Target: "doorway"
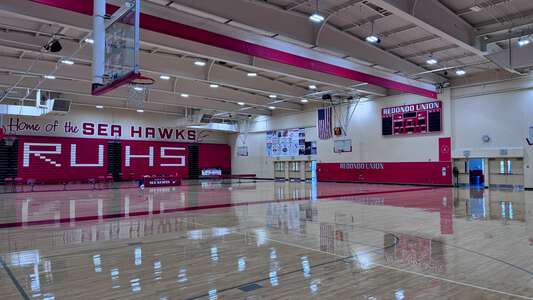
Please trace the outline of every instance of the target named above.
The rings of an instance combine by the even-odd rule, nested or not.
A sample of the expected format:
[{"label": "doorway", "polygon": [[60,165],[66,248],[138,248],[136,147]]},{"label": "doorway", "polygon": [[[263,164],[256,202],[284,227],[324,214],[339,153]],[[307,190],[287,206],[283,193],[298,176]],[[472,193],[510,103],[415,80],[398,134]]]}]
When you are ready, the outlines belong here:
[{"label": "doorway", "polygon": [[480,158],[477,158],[473,159],[469,159],[468,162],[468,166],[469,182],[470,186],[480,188],[484,188],[485,184],[485,171],[484,160]]}]

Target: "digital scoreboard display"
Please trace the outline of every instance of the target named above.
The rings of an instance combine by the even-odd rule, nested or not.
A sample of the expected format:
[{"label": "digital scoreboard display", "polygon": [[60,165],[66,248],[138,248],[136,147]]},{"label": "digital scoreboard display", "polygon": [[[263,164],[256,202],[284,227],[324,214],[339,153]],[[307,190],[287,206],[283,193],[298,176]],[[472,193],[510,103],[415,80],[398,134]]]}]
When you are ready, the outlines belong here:
[{"label": "digital scoreboard display", "polygon": [[441,132],[442,128],[441,114],[442,110],[442,101],[435,101],[426,103],[410,104],[401,106],[382,108],[382,136],[408,135],[415,135],[435,133]]}]

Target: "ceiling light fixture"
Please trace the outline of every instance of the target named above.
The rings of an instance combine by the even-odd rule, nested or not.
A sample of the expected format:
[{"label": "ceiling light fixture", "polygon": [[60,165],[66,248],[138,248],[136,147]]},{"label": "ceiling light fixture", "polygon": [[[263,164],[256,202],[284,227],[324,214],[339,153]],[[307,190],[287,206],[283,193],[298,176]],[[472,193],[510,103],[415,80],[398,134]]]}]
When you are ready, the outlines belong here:
[{"label": "ceiling light fixture", "polygon": [[166,75],[160,75],[160,77],[158,77],[162,80],[170,80],[170,76]]},{"label": "ceiling light fixture", "polygon": [[86,38],[85,37],[84,42],[90,44],[94,44],[94,40],[90,38]]},{"label": "ceiling light fixture", "polygon": [[303,103],[307,103],[310,102],[306,99],[301,99],[300,101]]},{"label": "ceiling light fixture", "polygon": [[202,66],[202,67],[206,65],[206,62],[204,61],[198,60],[193,63],[197,66]]},{"label": "ceiling light fixture", "polygon": [[246,104],[243,102],[238,102],[237,104],[241,106],[244,106]]},{"label": "ceiling light fixture", "polygon": [[217,84],[210,84],[210,88],[217,88],[220,86]]},{"label": "ceiling light fixture", "polygon": [[467,72],[463,69],[459,69],[455,71],[456,75],[460,76],[464,76],[466,73]]},{"label": "ceiling light fixture", "polygon": [[247,73],[247,76],[250,77],[257,77],[258,75],[258,74],[254,72],[251,72]]},{"label": "ceiling light fixture", "polygon": [[133,88],[134,90],[139,92],[144,91],[144,88],[140,86],[136,86]]},{"label": "ceiling light fixture", "polygon": [[272,95],[274,94],[268,96],[270,97],[268,98],[275,99],[277,98],[277,95]]},{"label": "ceiling light fixture", "polygon": [[142,109],[137,109],[136,111],[139,113],[143,113],[145,111]]},{"label": "ceiling light fixture", "polygon": [[470,7],[470,10],[474,12],[480,12],[483,8],[477,5],[473,5],[475,6]]},{"label": "ceiling light fixture", "polygon": [[43,77],[46,79],[55,80],[56,78],[56,76],[52,75],[44,75]]},{"label": "ceiling light fixture", "polygon": [[105,108],[101,105],[96,105],[96,108],[98,109],[102,109]]},{"label": "ceiling light fixture", "polygon": [[274,106],[271,106],[267,107],[271,110],[273,110],[277,108]]},{"label": "ceiling light fixture", "polygon": [[309,19],[314,22],[316,23],[320,23],[324,21],[324,17],[317,12],[309,16]]},{"label": "ceiling light fixture", "polygon": [[522,37],[518,39],[518,46],[521,47],[528,45],[531,42],[529,37]]},{"label": "ceiling light fixture", "polygon": [[381,42],[381,39],[375,34],[374,33],[374,22],[372,22],[371,25],[371,34],[365,38],[366,41],[373,44],[377,44]]},{"label": "ceiling light fixture", "polygon": [[319,23],[323,22],[326,19],[321,15],[320,15],[319,11],[319,7],[318,0],[316,0],[316,8],[314,13],[309,16],[309,18],[312,22]]},{"label": "ceiling light fixture", "polygon": [[369,35],[371,36],[367,36],[366,39],[367,42],[374,44],[380,43],[380,38],[374,35]]},{"label": "ceiling light fixture", "polygon": [[184,93],[183,92],[180,96],[184,98],[188,98],[189,96],[189,94]]},{"label": "ceiling light fixture", "polygon": [[74,61],[66,59],[64,59],[60,61],[62,64],[70,65],[74,65]]},{"label": "ceiling light fixture", "polygon": [[315,85],[309,85],[309,89],[312,90],[316,90],[317,88],[317,86]]},{"label": "ceiling light fixture", "polygon": [[429,59],[425,62],[429,65],[434,65],[438,63],[438,61],[436,59],[432,58]]}]

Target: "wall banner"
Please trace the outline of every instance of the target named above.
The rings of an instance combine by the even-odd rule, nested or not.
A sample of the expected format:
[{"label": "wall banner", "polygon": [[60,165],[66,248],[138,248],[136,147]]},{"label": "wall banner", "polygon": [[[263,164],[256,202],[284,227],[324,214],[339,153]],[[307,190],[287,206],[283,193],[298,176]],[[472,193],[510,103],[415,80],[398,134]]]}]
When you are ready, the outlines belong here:
[{"label": "wall banner", "polygon": [[16,116],[4,117],[2,128],[6,135],[25,136],[45,136],[106,139],[125,140],[148,140],[197,143],[204,142],[208,139],[211,133],[209,131],[186,128],[160,127],[142,124],[138,125],[131,121],[127,124],[123,122],[112,123],[104,122],[83,121],[59,117],[55,119],[45,118],[32,118]]},{"label": "wall banner", "polygon": [[444,138],[439,138],[439,161],[444,162],[448,162],[452,160],[451,153],[451,139],[450,137],[446,137]]},{"label": "wall banner", "polygon": [[305,155],[306,148],[305,139],[305,128],[297,128],[295,129],[288,129],[269,131],[266,134],[266,149],[268,158],[269,157],[296,156],[301,155]]}]

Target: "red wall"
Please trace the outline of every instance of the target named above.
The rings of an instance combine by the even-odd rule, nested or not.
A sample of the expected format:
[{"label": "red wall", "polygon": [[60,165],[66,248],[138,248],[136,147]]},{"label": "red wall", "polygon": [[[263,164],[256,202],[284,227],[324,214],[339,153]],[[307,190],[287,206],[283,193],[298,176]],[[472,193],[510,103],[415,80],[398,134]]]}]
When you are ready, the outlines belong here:
[{"label": "red wall", "polygon": [[[122,141],[122,179],[134,179],[139,178],[145,175],[173,175],[177,173],[182,177],[188,177],[188,164],[187,160],[188,156],[188,144],[168,142],[140,141]],[[126,148],[129,147],[131,155],[148,155],[150,147],[152,148],[153,156],[152,166],[149,165],[150,162],[148,158],[130,158],[130,165],[126,166]],[[165,155],[170,156],[179,156],[183,158],[162,158],[161,148],[165,149]],[[185,166],[168,166],[168,164],[185,164]],[[184,148],[184,150],[172,149],[167,148]],[[200,145],[200,148],[204,147],[206,145]]]},{"label": "red wall", "polygon": [[229,145],[221,144],[203,144],[199,149],[199,167],[200,169],[217,167],[222,169],[223,174],[231,174],[231,150]]},{"label": "red wall", "polygon": [[[65,180],[80,180],[94,178],[108,174],[107,148],[110,140],[104,139],[48,137],[26,136],[18,136],[18,177],[26,179],[35,179],[41,182],[57,182]],[[122,147],[121,170],[123,174],[122,179],[136,178],[144,175],[173,174],[177,173],[183,177],[188,177],[188,144],[172,142],[121,140]],[[231,159],[230,146],[223,144],[199,144],[199,168],[222,168],[226,173],[231,173]],[[151,167],[148,158],[140,158],[130,157],[130,166],[126,166],[126,149],[129,145],[131,155],[148,155],[150,146],[153,150],[153,159]],[[79,164],[99,164],[99,146],[103,146],[101,165],[93,166],[83,166]],[[76,155],[74,160],[71,156],[71,145],[76,145]],[[161,148],[166,147],[183,149],[166,149],[164,154],[168,157],[162,157]],[[168,166],[168,164],[182,164],[183,161],[184,166]],[[29,145],[32,143],[46,144],[48,145]],[[40,153],[30,153],[30,151]]]},{"label": "red wall", "polygon": [[[107,174],[107,140],[93,139],[79,139],[52,137],[38,137],[22,136],[18,138],[18,177],[26,179],[37,179],[43,181],[79,180],[82,179],[93,178]],[[103,167],[91,166],[92,167],[82,166],[73,166],[71,159],[71,144],[76,145],[76,164],[97,164],[99,161],[99,146],[103,145]],[[42,158],[37,157],[34,153],[26,153],[26,165],[24,164],[25,146],[31,151],[49,151],[60,152],[60,154],[45,153],[39,154]],[[30,143],[48,144],[47,146],[43,145],[30,145]]]},{"label": "red wall", "polygon": [[[452,185],[451,162],[406,162],[374,163],[319,163],[317,166],[317,180],[322,181],[353,182],[384,183],[413,184],[442,185]],[[441,173],[445,168],[445,176]],[[345,166],[343,169],[341,165]]]}]

